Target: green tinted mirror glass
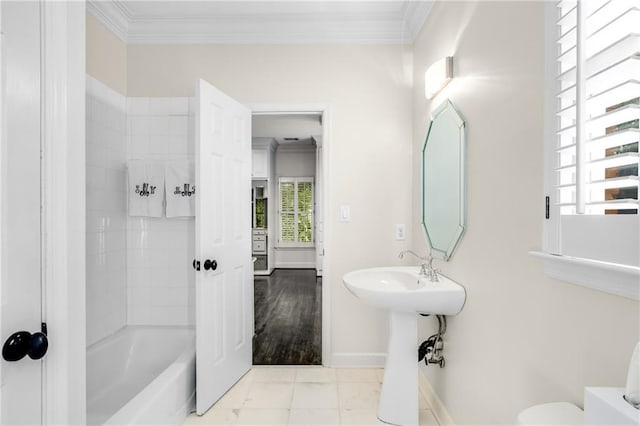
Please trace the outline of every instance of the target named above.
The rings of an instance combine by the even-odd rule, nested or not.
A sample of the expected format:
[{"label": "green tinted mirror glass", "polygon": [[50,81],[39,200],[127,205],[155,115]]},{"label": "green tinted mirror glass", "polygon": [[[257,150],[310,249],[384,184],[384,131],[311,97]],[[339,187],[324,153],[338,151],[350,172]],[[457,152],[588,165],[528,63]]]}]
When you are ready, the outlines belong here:
[{"label": "green tinted mirror glass", "polygon": [[422,224],[433,255],[448,261],[465,230],[466,214],[466,154],[465,125],[464,121],[451,102],[447,100],[433,112],[431,120],[422,152],[423,189],[422,194]]}]

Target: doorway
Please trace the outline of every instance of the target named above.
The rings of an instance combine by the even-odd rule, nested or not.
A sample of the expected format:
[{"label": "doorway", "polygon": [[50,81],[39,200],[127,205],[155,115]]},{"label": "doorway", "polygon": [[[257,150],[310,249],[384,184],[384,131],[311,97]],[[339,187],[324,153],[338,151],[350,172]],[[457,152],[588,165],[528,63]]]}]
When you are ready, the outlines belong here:
[{"label": "doorway", "polygon": [[324,177],[325,107],[304,108],[253,108],[252,127],[252,252],[254,260],[254,309],[255,329],[253,351],[253,365],[319,365],[328,361],[323,356],[325,343],[326,305],[324,301],[326,294],[322,281],[324,257]]}]

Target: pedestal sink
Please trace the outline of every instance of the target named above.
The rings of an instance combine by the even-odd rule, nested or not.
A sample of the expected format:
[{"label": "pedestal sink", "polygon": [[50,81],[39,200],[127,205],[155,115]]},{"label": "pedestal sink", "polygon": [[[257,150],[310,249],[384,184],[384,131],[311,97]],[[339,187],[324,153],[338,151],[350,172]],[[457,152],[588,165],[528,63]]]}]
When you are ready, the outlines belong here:
[{"label": "pedestal sink", "polygon": [[417,329],[418,314],[455,315],[460,312],[464,304],[466,296],[464,288],[455,282],[439,273],[439,282],[433,282],[419,275],[418,267],[380,267],[353,271],[343,276],[343,281],[347,289],[366,304],[390,310],[390,333],[384,377],[378,408],[378,418],[384,422],[399,425],[418,425],[418,380]]}]

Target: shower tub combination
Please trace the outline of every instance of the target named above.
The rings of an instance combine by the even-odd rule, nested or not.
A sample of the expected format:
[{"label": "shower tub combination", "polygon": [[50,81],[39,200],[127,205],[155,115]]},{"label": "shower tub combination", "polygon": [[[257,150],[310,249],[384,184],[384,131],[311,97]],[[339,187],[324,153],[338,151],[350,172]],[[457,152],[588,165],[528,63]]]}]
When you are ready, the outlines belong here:
[{"label": "shower tub combination", "polygon": [[87,351],[87,424],[92,425],[128,425],[149,424],[158,425],[181,424],[189,413],[193,410],[195,398],[195,347],[194,330],[190,327],[156,326],[127,326],[110,336],[90,346]]}]

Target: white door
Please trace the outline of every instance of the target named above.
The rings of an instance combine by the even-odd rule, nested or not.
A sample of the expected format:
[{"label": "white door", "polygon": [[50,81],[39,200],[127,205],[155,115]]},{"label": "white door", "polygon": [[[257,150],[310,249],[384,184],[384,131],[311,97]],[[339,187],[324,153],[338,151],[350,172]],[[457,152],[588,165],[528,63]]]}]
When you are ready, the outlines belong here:
[{"label": "white door", "polygon": [[[0,54],[2,82],[0,98],[2,102],[0,169],[1,194],[0,199],[0,274],[1,291],[0,324],[3,353],[0,369],[0,419],[2,424],[40,424],[42,420],[42,360],[34,360],[28,355],[12,362],[5,359],[19,356],[30,342],[30,334],[41,331],[41,318],[40,156],[40,4],[36,2],[2,2],[0,6],[2,55]],[[14,337],[10,344],[6,343],[15,332],[28,332]]]},{"label": "white door", "polygon": [[253,310],[253,271],[251,257],[251,115],[249,110],[205,81],[200,80],[196,89],[196,186],[197,190],[196,209],[196,258],[200,263],[200,270],[196,272],[196,404],[197,414],[202,415],[241,377],[252,367]]}]

